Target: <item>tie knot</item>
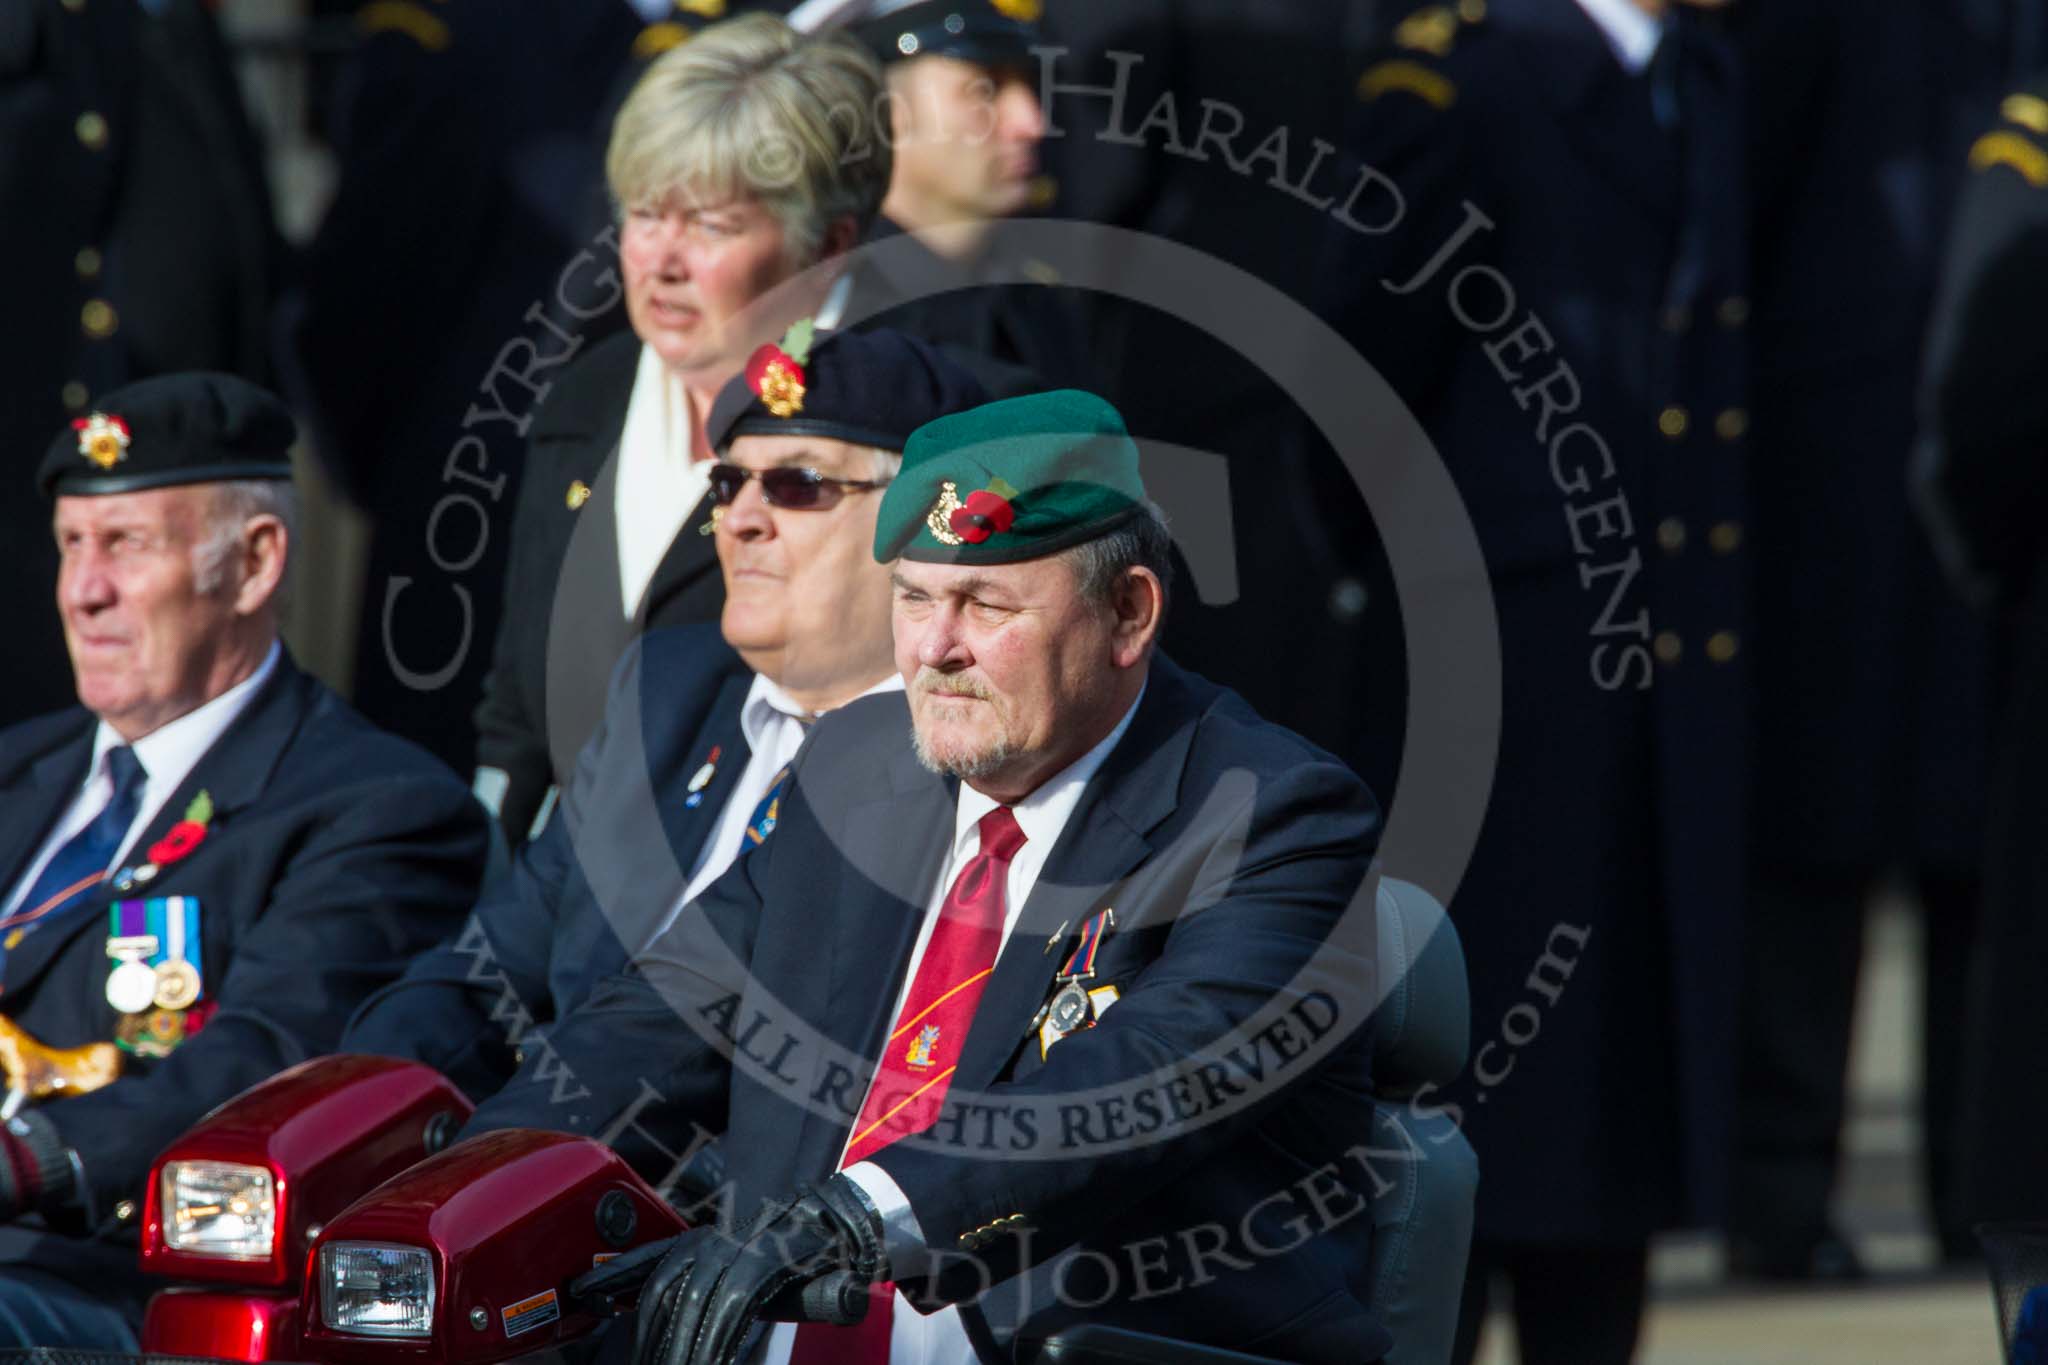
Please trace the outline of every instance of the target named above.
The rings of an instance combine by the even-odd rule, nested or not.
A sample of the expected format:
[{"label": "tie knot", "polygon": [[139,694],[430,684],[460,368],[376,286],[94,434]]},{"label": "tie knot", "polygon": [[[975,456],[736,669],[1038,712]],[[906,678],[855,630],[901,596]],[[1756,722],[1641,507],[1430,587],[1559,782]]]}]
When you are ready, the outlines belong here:
[{"label": "tie knot", "polygon": [[981,854],[1007,862],[1028,839],[1009,806],[998,806],[981,818],[978,824]]},{"label": "tie knot", "polygon": [[108,750],[105,756],[108,774],[117,795],[138,789],[146,774],[139,760],[131,746],[121,745]]}]

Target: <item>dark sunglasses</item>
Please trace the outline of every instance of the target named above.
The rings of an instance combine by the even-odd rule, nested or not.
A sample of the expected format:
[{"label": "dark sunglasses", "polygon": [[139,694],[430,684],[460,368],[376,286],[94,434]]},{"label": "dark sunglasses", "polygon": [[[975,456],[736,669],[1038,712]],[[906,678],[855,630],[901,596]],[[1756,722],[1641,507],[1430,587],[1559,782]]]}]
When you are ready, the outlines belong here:
[{"label": "dark sunglasses", "polygon": [[724,463],[713,464],[709,472],[710,489],[715,502],[720,507],[729,506],[736,500],[747,481],[758,478],[765,502],[772,507],[794,510],[824,510],[836,505],[843,490],[863,490],[884,487],[887,481],[868,481],[833,478],[806,467],[777,467],[758,471]]}]

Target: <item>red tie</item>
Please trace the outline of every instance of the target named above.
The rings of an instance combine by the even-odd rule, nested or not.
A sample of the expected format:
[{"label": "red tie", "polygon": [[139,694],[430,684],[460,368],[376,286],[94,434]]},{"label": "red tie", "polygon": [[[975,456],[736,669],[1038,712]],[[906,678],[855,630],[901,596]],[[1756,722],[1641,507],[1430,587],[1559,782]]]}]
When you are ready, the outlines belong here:
[{"label": "red tie", "polygon": [[[1006,882],[1011,860],[1027,839],[1009,807],[998,806],[979,821],[980,847],[953,882],[892,1031],[840,1165],[857,1164],[902,1137],[927,1130],[939,1116],[980,996],[993,970],[1004,935]],[[798,1328],[790,1365],[887,1365],[894,1288],[881,1285],[862,1324],[848,1329],[809,1323]]]}]

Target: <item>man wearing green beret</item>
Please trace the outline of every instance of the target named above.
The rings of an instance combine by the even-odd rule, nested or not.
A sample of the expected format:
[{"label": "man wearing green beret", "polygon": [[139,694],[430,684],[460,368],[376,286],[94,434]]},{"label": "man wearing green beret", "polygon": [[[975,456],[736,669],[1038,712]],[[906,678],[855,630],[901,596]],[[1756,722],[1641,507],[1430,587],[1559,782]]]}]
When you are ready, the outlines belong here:
[{"label": "man wearing green beret", "polygon": [[[1350,1365],[1380,1359],[1391,1339],[1358,1292],[1371,1250],[1371,1173],[1356,1156],[1370,1127],[1371,867],[1380,821],[1371,795],[1342,765],[1159,654],[1171,544],[1118,413],[1098,397],[1069,390],[1001,401],[928,423],[912,435],[879,510],[874,557],[892,568],[894,653],[907,693],[856,701],[820,721],[797,756],[776,836],[687,905],[629,976],[614,977],[557,1027],[551,1049],[589,1090],[563,1102],[532,1066],[471,1127],[515,1126],[535,1115],[597,1133],[630,1108],[643,1130],[724,1130],[728,1167],[720,1221],[677,1238],[639,1296],[640,1364],[1009,1360],[1016,1341],[1084,1320],[1297,1361]],[[646,1258],[628,1257],[592,1275],[593,1288],[647,1275]]]}]

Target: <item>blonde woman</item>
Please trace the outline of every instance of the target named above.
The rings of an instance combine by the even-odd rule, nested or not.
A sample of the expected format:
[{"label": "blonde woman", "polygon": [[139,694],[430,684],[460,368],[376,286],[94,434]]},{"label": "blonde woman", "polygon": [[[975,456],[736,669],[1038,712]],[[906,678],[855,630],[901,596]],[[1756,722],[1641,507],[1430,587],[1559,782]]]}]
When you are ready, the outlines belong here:
[{"label": "blonde woman", "polygon": [[866,234],[889,184],[893,160],[876,115],[887,108],[880,69],[871,57],[843,38],[804,38],[774,16],[755,14],[712,26],[653,62],[619,110],[605,170],[617,217],[620,276],[631,330],[597,345],[561,375],[534,420],[515,526],[503,620],[478,719],[477,790],[516,845],[546,816],[547,797],[596,723],[611,667],[630,637],[648,626],[717,620],[724,594],[708,527],[706,420],[713,396],[758,344],[819,307],[833,271],[805,272],[846,252]]}]

